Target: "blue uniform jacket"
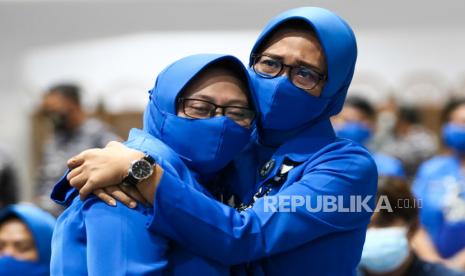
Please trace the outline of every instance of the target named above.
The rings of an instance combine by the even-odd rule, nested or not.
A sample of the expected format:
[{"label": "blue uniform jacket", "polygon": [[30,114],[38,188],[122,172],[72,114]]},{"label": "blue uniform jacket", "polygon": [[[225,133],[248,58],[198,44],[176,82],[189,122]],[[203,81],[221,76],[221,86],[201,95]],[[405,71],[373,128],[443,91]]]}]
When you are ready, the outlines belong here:
[{"label": "blue uniform jacket", "polygon": [[[292,196],[309,196],[313,207],[318,197],[331,196],[343,196],[337,203],[347,207],[351,205],[350,201],[359,198],[366,204],[356,204],[352,210],[310,212],[305,206],[296,207],[295,212],[274,212],[266,209],[266,204],[270,202],[266,197],[258,199],[252,207],[241,212],[211,199],[169,174],[164,174],[155,196],[154,215],[149,227],[154,232],[165,235],[182,244],[197,254],[217,261],[225,265],[230,265],[251,262],[250,268],[255,274],[280,275],[355,275],[355,269],[360,259],[366,231],[375,202],[377,175],[376,166],[370,155],[363,147],[348,140],[336,138],[328,120],[315,126],[302,135],[288,142],[277,150],[269,160],[274,160],[274,165],[263,168],[265,177],[260,176],[256,169],[259,165],[257,146],[249,148],[250,152],[235,162],[236,178],[231,182],[240,183],[250,183],[259,178],[257,189],[267,181],[279,175],[285,160],[291,160],[296,166],[290,170],[284,182],[272,189],[270,195],[283,196],[283,200],[292,201]],[[250,193],[244,196],[245,201],[251,197]]]},{"label": "blue uniform jacket", "polygon": [[[147,231],[146,226],[147,220],[151,213],[150,209],[139,204],[136,209],[130,209],[119,202],[116,207],[110,207],[93,195],[82,201],[77,196],[77,191],[70,187],[65,177],[60,181],[55,187],[51,197],[57,202],[69,206],[59,218],[54,232],[52,246],[53,250],[51,266],[52,275],[160,275],[164,274],[173,275],[186,275],[186,272],[197,273],[204,275],[228,275],[229,268],[196,256],[178,244],[170,243],[168,239],[163,236]],[[141,150],[153,156],[159,164],[165,168],[165,173],[171,175],[208,197],[208,191],[197,183],[191,172],[172,150],[159,140],[140,130],[133,129],[130,134],[127,146]]]},{"label": "blue uniform jacket", "polygon": [[378,173],[381,176],[388,176],[392,177],[405,178],[405,173],[402,162],[399,160],[391,156],[381,153],[377,152],[372,154],[376,164],[377,165]]},{"label": "blue uniform jacket", "polygon": [[[254,57],[280,24],[293,20],[299,20],[313,29],[323,49],[327,65],[327,78],[320,96],[310,99],[303,93],[285,98],[286,93],[275,87],[273,79],[262,78],[249,69],[254,85],[255,97],[261,112],[254,141],[229,169],[225,179],[241,204],[238,210],[213,200],[169,174],[163,175],[154,199],[154,213],[149,225],[150,230],[173,239],[198,255],[215,260],[225,265],[248,263],[247,269],[255,275],[355,275],[356,267],[360,259],[366,231],[375,203],[377,176],[376,166],[369,152],[360,145],[348,140],[336,138],[328,118],[341,111],[354,70],[356,58],[356,47],[355,36],[346,22],[332,12],[319,8],[305,7],[287,11],[272,19],[261,34],[252,50],[249,66],[253,64]],[[312,108],[302,106],[295,102],[297,96],[313,102]],[[268,96],[281,94],[280,102],[275,102]],[[299,122],[308,117],[311,121]]]}]

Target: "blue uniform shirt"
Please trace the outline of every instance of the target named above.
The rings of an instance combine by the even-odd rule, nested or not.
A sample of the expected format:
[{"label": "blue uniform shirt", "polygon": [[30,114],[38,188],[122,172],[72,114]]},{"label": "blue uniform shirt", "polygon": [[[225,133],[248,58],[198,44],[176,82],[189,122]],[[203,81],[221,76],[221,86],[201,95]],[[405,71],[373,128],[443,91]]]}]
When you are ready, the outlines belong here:
[{"label": "blue uniform shirt", "polygon": [[[59,218],[54,233],[52,245],[53,249],[51,267],[52,275],[160,275],[167,273],[174,275],[185,275],[185,271],[196,271],[204,275],[225,275],[229,274],[229,268],[196,256],[181,246],[170,242],[165,237],[149,232],[146,228],[147,220],[152,213],[150,209],[139,204],[137,208],[131,209],[118,202],[117,207],[110,207],[93,195],[83,201],[76,196],[78,192],[70,187],[65,176],[61,181],[57,184],[51,197],[59,203],[69,206]],[[133,129],[125,145],[145,152],[153,156],[159,164],[165,168],[165,174],[169,174],[183,182],[206,196],[210,196],[204,187],[199,185],[190,171],[174,152],[159,140],[140,130]]]},{"label": "blue uniform shirt", "polygon": [[[70,206],[60,217],[54,234],[53,245],[52,272],[56,275],[79,275],[83,274],[98,275],[157,275],[165,271],[170,274],[179,275],[194,273],[201,275],[221,275],[229,273],[229,267],[193,254],[186,247],[170,242],[162,236],[148,232],[145,227],[148,218],[152,212],[142,206],[132,210],[120,204],[112,208],[92,196],[82,202],[76,197],[77,191],[70,188],[65,176],[52,192],[52,198],[58,202]],[[144,114],[144,131],[132,130],[126,145],[151,155],[164,170],[164,175],[181,181],[207,198],[214,200],[209,192],[197,182],[197,178],[202,178],[202,182],[213,177],[245,147],[250,139],[251,128],[244,128],[226,116],[202,119],[191,119],[177,116],[177,105],[183,89],[203,70],[216,63],[227,64],[238,74],[242,74],[247,83],[248,76],[245,68],[237,58],[228,55],[208,54],[200,54],[187,57],[173,63],[160,73],[150,94],[149,101]]]},{"label": "blue uniform shirt", "polygon": [[405,178],[405,172],[401,161],[391,156],[381,153],[373,153],[373,157],[376,164],[377,165],[378,173],[381,176],[388,176],[392,177]]},{"label": "blue uniform shirt", "polygon": [[420,166],[418,173],[413,186],[414,193],[421,203],[420,214],[421,223],[430,235],[438,251],[442,257],[447,258],[452,256],[459,251],[465,248],[465,176],[461,173],[460,162],[455,156],[437,156],[427,161]]},{"label": "blue uniform shirt", "polygon": [[[295,212],[274,212],[265,210],[267,198],[259,198],[252,207],[241,212],[206,197],[202,194],[168,174],[164,174],[155,196],[154,216],[150,225],[151,230],[169,237],[185,246],[197,254],[213,259],[226,265],[230,265],[251,262],[250,267],[256,272],[261,271],[267,275],[306,275],[355,275],[355,269],[360,259],[366,228],[370,220],[371,212],[363,207],[349,211],[309,212],[305,206],[296,207]],[[297,164],[288,174],[286,180],[280,185],[273,188],[270,195],[282,196],[289,201],[292,196],[311,196],[312,206],[316,206],[314,200],[328,196],[341,196],[341,204],[348,208],[351,198],[369,199],[364,203],[370,208],[374,208],[377,176],[375,164],[370,155],[364,148],[348,140],[335,138],[330,123],[326,121],[319,124],[303,135],[288,142],[272,155],[270,160],[274,160],[274,164],[267,175],[258,183],[257,187],[278,175],[285,160],[289,159]],[[257,163],[251,166],[257,158],[251,156],[248,162],[235,162],[236,169],[240,171],[240,180],[257,178]]]},{"label": "blue uniform shirt", "polygon": [[[360,258],[366,231],[375,203],[377,176],[376,166],[369,152],[361,146],[349,140],[336,138],[329,119],[341,110],[354,72],[356,56],[355,36],[346,22],[332,12],[319,8],[305,7],[287,11],[272,19],[257,40],[250,57],[250,66],[254,60],[254,54],[260,54],[259,50],[278,26],[288,21],[297,20],[310,26],[318,38],[323,49],[327,66],[327,78],[320,96],[316,97],[298,89],[284,76],[273,78],[262,78],[249,69],[254,85],[255,98],[260,109],[259,121],[253,142],[246,150],[229,168],[228,185],[243,204],[237,210],[213,200],[168,174],[164,174],[155,195],[153,217],[149,227],[153,231],[167,236],[183,245],[198,255],[213,259],[226,265],[249,263],[247,269],[256,274],[281,275],[355,275],[355,270]],[[317,207],[320,200],[326,207],[325,211]]]}]

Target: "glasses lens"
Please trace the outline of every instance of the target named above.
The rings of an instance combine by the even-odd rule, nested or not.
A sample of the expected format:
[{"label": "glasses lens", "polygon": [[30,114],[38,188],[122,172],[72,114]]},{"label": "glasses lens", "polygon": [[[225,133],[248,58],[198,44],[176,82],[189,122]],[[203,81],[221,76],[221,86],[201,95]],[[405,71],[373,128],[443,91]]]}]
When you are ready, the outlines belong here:
[{"label": "glasses lens", "polygon": [[215,108],[215,106],[207,102],[201,100],[189,99],[184,99],[184,113],[188,116],[194,118],[207,118],[211,117],[212,112]]},{"label": "glasses lens", "polygon": [[225,115],[239,124],[239,125],[244,126],[250,126],[250,125],[255,117],[255,112],[252,110],[246,108],[236,107],[225,107]]},{"label": "glasses lens", "polygon": [[298,87],[304,89],[313,89],[319,82],[322,78],[321,77],[317,72],[312,69],[305,67],[300,66],[302,67],[297,67],[293,68],[291,74],[292,82]]},{"label": "glasses lens", "polygon": [[274,77],[278,75],[282,69],[282,62],[279,60],[266,56],[258,56],[255,60],[253,68],[256,73],[266,77]]}]

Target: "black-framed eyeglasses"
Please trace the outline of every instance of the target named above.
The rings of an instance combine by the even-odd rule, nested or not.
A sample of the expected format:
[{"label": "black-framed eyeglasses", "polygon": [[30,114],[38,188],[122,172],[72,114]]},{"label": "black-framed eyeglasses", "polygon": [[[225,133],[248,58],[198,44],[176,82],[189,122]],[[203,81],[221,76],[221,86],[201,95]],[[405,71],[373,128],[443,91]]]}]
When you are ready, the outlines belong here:
[{"label": "black-framed eyeglasses", "polygon": [[307,90],[311,90],[315,88],[321,81],[325,81],[327,79],[327,75],[319,73],[312,68],[305,66],[295,66],[284,64],[281,59],[276,58],[266,55],[252,55],[253,61],[252,67],[255,73],[265,78],[274,78],[280,75],[285,67],[289,68],[289,78],[294,85],[302,89]]},{"label": "black-framed eyeglasses", "polygon": [[252,123],[256,115],[254,110],[248,107],[236,106],[221,106],[205,100],[190,98],[179,98],[178,101],[182,105],[183,111],[185,115],[191,118],[199,119],[203,119],[210,118],[216,116],[218,109],[221,109],[221,114],[228,117],[240,125],[245,127],[249,127]]}]

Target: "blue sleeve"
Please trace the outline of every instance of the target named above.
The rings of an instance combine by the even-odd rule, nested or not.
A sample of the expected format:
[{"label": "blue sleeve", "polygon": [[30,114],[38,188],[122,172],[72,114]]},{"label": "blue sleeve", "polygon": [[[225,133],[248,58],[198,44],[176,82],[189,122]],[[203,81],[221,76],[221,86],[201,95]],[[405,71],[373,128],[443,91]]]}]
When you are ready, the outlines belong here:
[{"label": "blue sleeve", "polygon": [[[152,157],[166,170],[185,178],[189,172],[185,167],[178,155],[158,139],[143,131],[138,129],[131,129],[128,140],[124,143],[127,147],[144,152]],[[62,205],[69,206],[72,202],[74,197],[78,195],[78,191],[72,187],[70,185],[67,179],[67,176],[70,170],[66,170],[66,171],[59,181],[55,185],[51,194],[51,199],[57,203]]]},{"label": "blue sleeve", "polygon": [[[232,265],[251,261],[296,248],[315,239],[335,232],[348,231],[367,226],[372,213],[363,209],[359,212],[309,212],[305,206],[297,207],[295,212],[273,212],[265,210],[267,197],[257,200],[253,208],[239,212],[206,196],[180,181],[169,173],[164,173],[155,195],[154,212],[148,226],[151,231],[165,235],[183,245],[196,254],[212,259],[227,265]],[[370,156],[347,153],[337,158],[327,158],[323,163],[308,169],[302,179],[281,190],[277,195],[282,196],[308,196],[314,199],[318,196],[331,195],[342,195],[347,207],[350,195],[367,196],[369,208],[374,208],[377,178],[376,166]]]},{"label": "blue sleeve", "polygon": [[424,191],[428,182],[428,170],[426,164],[422,164],[419,168],[415,177],[414,181],[412,185],[412,191],[414,194],[416,198],[422,198],[424,193]]},{"label": "blue sleeve", "polygon": [[167,245],[167,241],[163,238],[147,231],[145,227],[147,219],[146,210],[140,205],[135,209],[126,208],[123,204],[119,204],[115,207],[109,207],[103,202],[94,197],[85,201],[83,209],[83,213],[85,222],[87,243],[87,261],[88,275],[161,275],[167,265],[166,255]]}]

